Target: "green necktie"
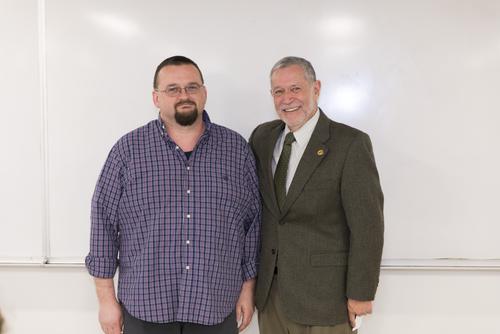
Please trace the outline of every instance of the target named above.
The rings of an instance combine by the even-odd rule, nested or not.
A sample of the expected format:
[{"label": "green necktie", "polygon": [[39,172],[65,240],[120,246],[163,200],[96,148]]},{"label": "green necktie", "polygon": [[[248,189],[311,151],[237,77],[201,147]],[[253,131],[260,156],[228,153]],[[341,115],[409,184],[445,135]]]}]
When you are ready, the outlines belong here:
[{"label": "green necktie", "polygon": [[276,195],[277,200],[280,211],[282,210],[285,201],[286,195],[286,187],[287,173],[290,157],[292,144],[295,140],[293,133],[289,132],[285,137],[285,138],[281,154],[275,171],[274,178],[274,183]]}]

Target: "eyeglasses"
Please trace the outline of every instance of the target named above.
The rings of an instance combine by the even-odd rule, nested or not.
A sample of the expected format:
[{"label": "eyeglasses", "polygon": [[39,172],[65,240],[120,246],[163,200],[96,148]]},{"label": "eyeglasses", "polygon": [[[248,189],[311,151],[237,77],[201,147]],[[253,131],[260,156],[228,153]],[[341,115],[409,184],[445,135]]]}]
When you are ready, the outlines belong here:
[{"label": "eyeglasses", "polygon": [[[287,89],[283,88],[276,88],[272,90],[271,91],[271,95],[274,97],[280,97],[284,95]],[[296,85],[292,86],[287,90],[293,94],[295,95],[300,93],[302,90],[303,89],[299,86],[294,86]]]},{"label": "eyeglasses", "polygon": [[199,84],[194,83],[188,85],[184,87],[181,87],[177,85],[168,86],[166,89],[162,90],[155,89],[155,91],[165,93],[167,96],[172,97],[177,97],[181,95],[183,90],[186,94],[190,95],[194,95],[198,93],[203,85],[199,85]]}]

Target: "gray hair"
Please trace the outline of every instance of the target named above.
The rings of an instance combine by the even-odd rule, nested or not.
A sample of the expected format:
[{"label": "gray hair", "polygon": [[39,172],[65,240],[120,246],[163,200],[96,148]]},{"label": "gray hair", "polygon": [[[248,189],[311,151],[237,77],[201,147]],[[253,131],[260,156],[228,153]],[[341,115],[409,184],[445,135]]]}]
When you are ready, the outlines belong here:
[{"label": "gray hair", "polygon": [[315,71],[311,63],[307,60],[303,58],[291,56],[289,56],[281,59],[273,66],[270,72],[270,78],[276,70],[294,65],[300,66],[304,71],[305,76],[307,81],[311,82],[311,83],[316,81],[316,76]]}]

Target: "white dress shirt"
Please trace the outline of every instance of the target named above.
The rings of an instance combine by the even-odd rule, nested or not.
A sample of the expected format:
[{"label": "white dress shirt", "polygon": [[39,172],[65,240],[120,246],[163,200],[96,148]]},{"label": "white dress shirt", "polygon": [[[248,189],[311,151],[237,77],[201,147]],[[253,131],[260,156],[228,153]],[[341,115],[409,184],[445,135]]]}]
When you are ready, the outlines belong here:
[{"label": "white dress shirt", "polygon": [[[302,156],[307,146],[319,118],[320,113],[318,108],[314,115],[304,125],[294,132],[295,141],[292,144],[291,153],[287,172],[286,187],[287,193]],[[275,172],[277,163],[278,163],[281,153],[285,136],[290,132],[289,128],[286,125],[284,130],[278,138],[274,148],[272,163],[272,167],[273,177]]]}]

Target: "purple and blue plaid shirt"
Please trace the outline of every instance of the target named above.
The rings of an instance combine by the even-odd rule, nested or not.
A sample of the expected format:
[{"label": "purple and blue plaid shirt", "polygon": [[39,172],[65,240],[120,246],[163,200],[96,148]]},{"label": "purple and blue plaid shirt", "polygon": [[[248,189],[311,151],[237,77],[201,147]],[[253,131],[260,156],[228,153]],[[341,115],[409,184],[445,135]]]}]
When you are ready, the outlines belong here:
[{"label": "purple and blue plaid shirt", "polygon": [[122,137],[111,150],[98,180],[92,202],[90,252],[86,259],[86,265],[91,276],[111,279],[119,265],[118,298],[135,318],[157,323],[188,322],[209,325],[220,324],[234,309],[243,281],[256,277],[260,227],[260,202],[254,157],[246,141],[235,132],[212,123],[204,111],[205,130],[189,159],[167,134],[160,119],[152,121]]}]

